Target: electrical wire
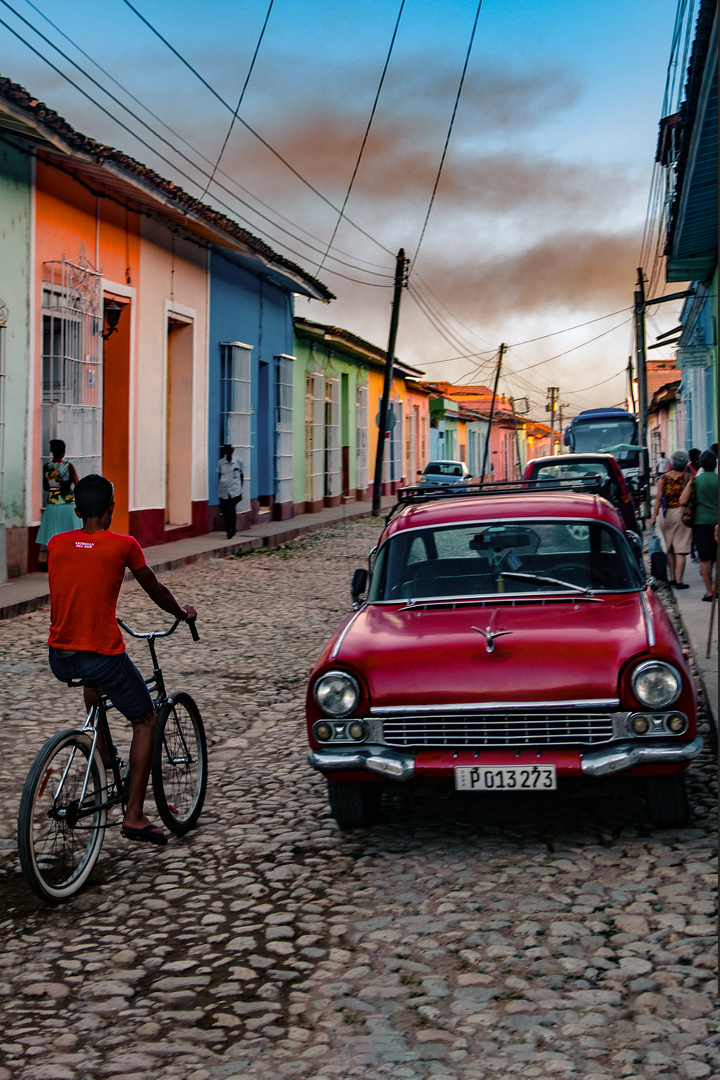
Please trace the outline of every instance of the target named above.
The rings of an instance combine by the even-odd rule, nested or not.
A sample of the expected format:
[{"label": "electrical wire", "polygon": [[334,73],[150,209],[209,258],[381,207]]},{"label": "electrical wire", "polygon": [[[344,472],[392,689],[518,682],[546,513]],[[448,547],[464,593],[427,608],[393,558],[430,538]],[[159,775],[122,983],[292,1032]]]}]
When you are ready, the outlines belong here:
[{"label": "electrical wire", "polygon": [[[184,171],[89,94],[64,72],[33,46],[5,21],[0,18],[0,25],[4,26],[28,48],[102,112],[192,185],[196,185],[196,180]],[[209,175],[205,170],[166,139],[112,94],[62,50],[23,17],[5,0],[0,1],[44,41],[111,100],[202,175]],[[295,241],[315,251],[321,250],[300,237],[296,236],[253,207],[224,185],[215,182],[217,186],[252,212],[291,237]],[[393,281],[393,274],[384,274],[345,262],[336,256],[330,256],[334,261],[363,273]],[[252,228],[256,227],[239,213],[236,207],[231,206],[216,196],[215,201],[232,215]],[[284,241],[271,236],[272,242],[284,248],[300,260],[306,259],[307,255],[292,248]],[[356,283],[389,288],[390,286],[348,277],[339,272],[328,269],[327,273],[334,273]]]},{"label": "electrical wire", "polygon": [[[175,138],[184,144],[195,154],[209,165],[213,164],[212,160],[190,142],[179,132],[154,112],[87,52],[34,4],[31,0],[24,1],[65,40],[108,79]],[[314,240],[319,246],[323,243],[319,238],[305,228],[262,200],[257,194],[244,187],[237,179],[218,167],[217,172],[243,193],[280,219],[291,225],[300,232]],[[384,269],[379,265],[356,255],[351,255],[342,249],[336,248],[337,252],[355,260],[355,263],[363,263],[374,269]],[[112,95],[108,95],[120,105],[125,111],[129,111],[125,105]],[[277,228],[283,229],[278,223],[262,215],[265,221],[269,221]],[[250,204],[245,204],[251,212],[260,213]],[[301,238],[295,237],[289,230],[285,230],[301,243],[305,242]],[[369,272],[363,267],[354,266],[363,272]],[[83,74],[88,75],[79,66],[75,65]],[[11,9],[18,17],[23,18],[18,13]],[[57,47],[49,42],[58,52]],[[392,280],[393,274],[388,275]],[[107,90],[103,89],[107,95]]]},{"label": "electrical wire", "polygon": [[209,180],[201,196],[201,199],[205,197],[218,169],[240,109],[254,67],[270,16],[274,2],[274,0],[270,0],[267,12],[242,90],[234,113],[216,162],[214,166]]},{"label": "electrical wire", "polygon": [[406,0],[401,0],[400,6],[387,55],[371,111],[362,142],[343,203],[325,252],[316,272],[319,274],[323,267],[329,252],[332,247],[341,222],[344,216],[346,207],[356,178],[366,145],[391,57],[396,39],[401,18]]},{"label": "electrical wire", "polygon": [[429,205],[411,266],[408,272],[408,281],[418,257],[433,206],[444,164],[456,116],[460,98],[468,66],[473,43],[483,1],[479,0],[459,85],[445,142]]},{"label": "electrical wire", "polygon": [[[234,115],[234,110],[211,85],[182,55],[133,5],[129,0],[122,0],[126,5],[148,28],[209,91],[225,109]],[[262,136],[246,121],[239,114],[236,119],[244,127],[306,187],[310,190],[336,213],[340,213],[339,209],[321,192],[296,169]],[[346,215],[345,220],[354,228],[389,255],[395,257],[393,252]]]},{"label": "electrical wire", "polygon": [[467,349],[467,345],[461,341],[432,303],[425,298],[411,283],[408,289],[408,293],[422,312],[435,327],[448,345],[457,350]]}]

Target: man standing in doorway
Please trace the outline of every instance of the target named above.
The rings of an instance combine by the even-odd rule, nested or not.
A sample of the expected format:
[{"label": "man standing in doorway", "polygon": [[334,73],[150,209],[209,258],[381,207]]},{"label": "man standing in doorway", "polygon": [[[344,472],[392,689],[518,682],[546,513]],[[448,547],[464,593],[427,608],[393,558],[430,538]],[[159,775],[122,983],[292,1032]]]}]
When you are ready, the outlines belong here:
[{"label": "man standing in doorway", "polygon": [[226,444],[222,449],[223,455],[216,466],[219,477],[218,493],[220,506],[224,521],[227,538],[231,539],[236,533],[236,507],[241,498],[244,476],[242,462],[234,456],[234,447],[230,444]]}]

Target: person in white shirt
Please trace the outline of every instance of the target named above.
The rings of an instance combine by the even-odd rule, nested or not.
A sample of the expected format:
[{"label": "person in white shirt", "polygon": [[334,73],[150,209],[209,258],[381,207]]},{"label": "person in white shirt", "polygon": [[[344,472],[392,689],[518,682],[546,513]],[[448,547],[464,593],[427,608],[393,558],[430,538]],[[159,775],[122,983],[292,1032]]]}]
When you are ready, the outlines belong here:
[{"label": "person in white shirt", "polygon": [[221,511],[223,515],[227,538],[231,539],[237,531],[236,508],[241,497],[244,477],[242,461],[234,456],[234,447],[230,444],[226,444],[223,448],[223,455],[218,462],[217,471],[219,478],[218,494]]},{"label": "person in white shirt", "polygon": [[665,452],[661,451],[659,459],[656,468],[656,476],[664,475],[670,468],[670,463],[666,456]]}]

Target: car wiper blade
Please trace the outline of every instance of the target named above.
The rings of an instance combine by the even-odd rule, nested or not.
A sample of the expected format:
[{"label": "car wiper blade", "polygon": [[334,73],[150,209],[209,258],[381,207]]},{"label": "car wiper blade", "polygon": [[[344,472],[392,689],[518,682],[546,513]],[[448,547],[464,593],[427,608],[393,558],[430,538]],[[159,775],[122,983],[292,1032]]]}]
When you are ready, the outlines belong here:
[{"label": "car wiper blade", "polygon": [[516,580],[534,581],[542,584],[557,585],[586,595],[593,596],[592,590],[588,587],[579,586],[573,583],[569,583],[552,577],[529,573],[502,571],[501,577]]}]

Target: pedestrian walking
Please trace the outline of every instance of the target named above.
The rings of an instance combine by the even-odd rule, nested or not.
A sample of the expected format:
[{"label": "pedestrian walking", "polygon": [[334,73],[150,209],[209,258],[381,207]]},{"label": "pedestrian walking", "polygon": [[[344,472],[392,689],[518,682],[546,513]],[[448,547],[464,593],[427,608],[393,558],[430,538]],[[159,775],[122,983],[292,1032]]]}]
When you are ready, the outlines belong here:
[{"label": "pedestrian walking", "polygon": [[704,602],[712,602],[714,592],[712,582],[713,566],[717,560],[718,486],[717,457],[711,450],[705,450],[698,461],[702,469],[686,487],[679,499],[680,507],[692,505],[694,496],[694,510],[692,524],[693,544],[697,551],[700,564],[700,570],[705,588]]},{"label": "pedestrian walking", "polygon": [[64,441],[59,439],[53,439],[49,442],[51,459],[43,468],[43,489],[47,494],[47,502],[42,514],[41,523],[35,542],[40,546],[46,547],[50,539],[56,534],[80,528],[80,523],[75,513],[74,496],[74,488],[78,481],[78,474],[73,464],[65,459],[66,445]]},{"label": "pedestrian walking", "polygon": [[671,457],[669,470],[661,476],[658,483],[653,513],[649,524],[652,529],[662,507],[661,529],[665,540],[667,560],[670,577],[669,584],[676,589],[685,589],[689,586],[683,582],[685,562],[691,548],[691,529],[682,522],[683,509],[679,502],[689,479],[687,468],[689,461],[689,454],[683,450],[676,450]]},{"label": "pedestrian walking", "polygon": [[218,494],[220,506],[224,521],[227,538],[231,539],[237,531],[236,511],[237,505],[241,498],[244,478],[243,463],[234,453],[234,448],[231,444],[227,444],[222,447],[223,455],[218,462],[217,471],[219,478]]},{"label": "pedestrian walking", "polygon": [[656,480],[670,469],[670,463],[664,451],[661,451],[656,467]]}]

